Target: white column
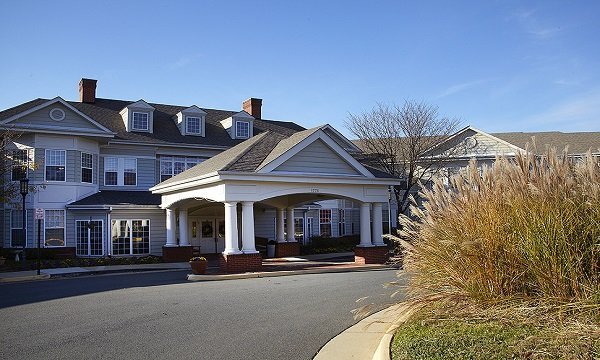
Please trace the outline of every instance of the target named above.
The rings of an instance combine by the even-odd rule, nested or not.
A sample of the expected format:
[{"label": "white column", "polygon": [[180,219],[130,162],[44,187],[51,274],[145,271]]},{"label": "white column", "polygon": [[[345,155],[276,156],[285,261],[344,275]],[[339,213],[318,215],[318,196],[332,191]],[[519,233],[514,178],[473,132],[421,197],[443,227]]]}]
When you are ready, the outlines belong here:
[{"label": "white column", "polygon": [[294,234],[295,233],[294,222],[294,208],[289,206],[286,210],[287,224],[286,228],[287,233],[286,240],[288,242],[296,242]]},{"label": "white column", "polygon": [[257,253],[255,245],[254,219],[253,208],[253,202],[242,202],[242,243],[243,253]]},{"label": "white column", "polygon": [[276,241],[279,242],[285,242],[284,233],[284,209],[282,208],[277,208],[276,225]]},{"label": "white column", "polygon": [[383,241],[382,209],[383,203],[373,203],[372,206],[372,241],[373,245],[377,246],[381,246],[385,245]]},{"label": "white column", "polygon": [[364,247],[368,247],[372,246],[371,237],[370,214],[370,203],[361,203],[360,212],[360,244],[357,246]]},{"label": "white column", "polygon": [[176,218],[175,213],[173,209],[167,208],[166,211],[166,246],[176,246]]},{"label": "white column", "polygon": [[188,210],[186,209],[180,209],[179,212],[179,245],[182,246],[188,246],[190,245],[188,235],[188,224],[187,226]]},{"label": "white column", "polygon": [[222,254],[240,254],[241,252],[239,249],[238,241],[237,210],[237,202],[225,202],[225,249]]}]

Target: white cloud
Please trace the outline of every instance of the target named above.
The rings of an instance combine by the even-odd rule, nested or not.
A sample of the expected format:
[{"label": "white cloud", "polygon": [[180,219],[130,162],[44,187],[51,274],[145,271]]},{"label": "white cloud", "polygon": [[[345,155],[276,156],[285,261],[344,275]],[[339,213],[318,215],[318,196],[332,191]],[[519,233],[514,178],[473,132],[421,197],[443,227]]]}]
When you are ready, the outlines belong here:
[{"label": "white cloud", "polygon": [[527,124],[540,130],[545,129],[572,131],[600,131],[600,89],[596,91],[562,103],[550,107],[546,110],[540,113],[529,116],[525,120]]},{"label": "white cloud", "polygon": [[473,87],[486,82],[490,80],[488,79],[478,79],[480,80],[476,80],[468,82],[456,84],[451,86],[447,88],[439,94],[436,98],[438,99],[455,94]]},{"label": "white cloud", "polygon": [[173,70],[178,69],[180,69],[186,67],[194,62],[199,59],[203,55],[197,54],[195,55],[185,55],[180,57],[175,61],[171,63],[168,64],[168,67]]},{"label": "white cloud", "polygon": [[553,37],[559,33],[562,30],[560,26],[556,26],[549,24],[544,23],[544,21],[539,20],[538,16],[536,16],[536,10],[520,10],[513,13],[509,18],[509,20],[516,20],[520,25],[523,30],[528,34],[535,38],[540,39],[548,39]]}]

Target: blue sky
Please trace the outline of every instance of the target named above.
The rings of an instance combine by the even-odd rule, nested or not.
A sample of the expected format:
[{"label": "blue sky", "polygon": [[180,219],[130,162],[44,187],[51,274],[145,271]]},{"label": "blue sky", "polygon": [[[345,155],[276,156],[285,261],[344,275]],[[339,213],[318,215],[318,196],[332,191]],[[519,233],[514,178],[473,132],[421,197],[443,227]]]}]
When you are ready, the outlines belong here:
[{"label": "blue sky", "polygon": [[37,97],[78,99],[78,79],[85,77],[98,79],[98,97],[165,103],[236,110],[247,97],[263,98],[263,118],[295,121],[306,127],[329,123],[349,136],[343,124],[349,113],[359,113],[370,109],[378,102],[401,104],[407,98],[438,105],[440,113],[489,132],[516,131],[600,131],[600,1],[176,1],[19,1],[0,2],[0,40],[3,50],[0,59],[0,108],[4,109]]}]

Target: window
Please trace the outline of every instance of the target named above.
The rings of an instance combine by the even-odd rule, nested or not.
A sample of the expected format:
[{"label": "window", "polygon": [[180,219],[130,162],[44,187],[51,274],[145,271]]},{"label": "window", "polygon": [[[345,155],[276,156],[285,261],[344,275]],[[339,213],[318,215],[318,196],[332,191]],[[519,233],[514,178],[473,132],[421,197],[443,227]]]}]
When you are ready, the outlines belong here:
[{"label": "window", "polygon": [[103,241],[103,220],[76,220],[76,254],[80,256],[99,256],[103,255],[103,251],[102,247]]},{"label": "window", "polygon": [[133,158],[104,157],[104,162],[104,184],[107,186],[137,186],[137,159]]},{"label": "window", "polygon": [[11,247],[23,247],[25,243],[26,236],[26,232],[23,231],[23,210],[11,210]]},{"label": "window", "polygon": [[338,236],[340,236],[340,237],[345,235],[345,210],[343,209],[339,209],[339,213],[338,230]]},{"label": "window", "polygon": [[169,156],[165,157],[161,157],[160,162],[160,167],[161,171],[160,176],[160,180],[161,182],[166,180],[173,176],[178,174],[200,163],[205,160],[204,158],[192,157],[174,157]]},{"label": "window", "polygon": [[93,181],[93,158],[92,154],[86,153],[81,153],[81,182],[86,183],[92,183]]},{"label": "window", "polygon": [[304,237],[304,223],[303,218],[295,218],[294,221],[294,229],[295,240],[298,241],[303,241]]},{"label": "window", "polygon": [[65,246],[65,236],[64,232],[65,228],[65,210],[45,210],[44,229],[44,246],[49,247]]},{"label": "window", "polygon": [[28,150],[13,150],[11,156],[12,160],[11,175],[11,181],[18,181],[24,178],[27,178],[27,174],[29,162]]},{"label": "window", "polygon": [[236,138],[248,138],[250,133],[249,131],[250,123],[246,121],[236,121]]},{"label": "window", "polygon": [[66,174],[65,170],[66,164],[66,150],[46,150],[45,163],[45,171],[46,181],[66,181]]},{"label": "window", "polygon": [[320,236],[327,237],[331,236],[331,228],[332,210],[330,209],[321,209],[320,212]]},{"label": "window", "polygon": [[186,116],[186,133],[193,134],[200,134],[202,133],[201,124],[201,118],[188,116],[187,118]]},{"label": "window", "polygon": [[149,224],[150,220],[112,220],[111,225],[112,247],[112,255],[131,255],[150,254],[150,241]]},{"label": "window", "polygon": [[145,131],[149,130],[149,113],[133,112],[132,119],[132,129],[135,130],[140,130]]},{"label": "window", "polygon": [[105,185],[117,185],[118,181],[117,182],[118,172],[118,158],[111,158],[107,157],[104,161],[105,175]]},{"label": "window", "polygon": [[133,186],[137,185],[137,159],[128,158],[124,158],[126,159],[123,159],[124,167],[124,185],[128,186]]}]

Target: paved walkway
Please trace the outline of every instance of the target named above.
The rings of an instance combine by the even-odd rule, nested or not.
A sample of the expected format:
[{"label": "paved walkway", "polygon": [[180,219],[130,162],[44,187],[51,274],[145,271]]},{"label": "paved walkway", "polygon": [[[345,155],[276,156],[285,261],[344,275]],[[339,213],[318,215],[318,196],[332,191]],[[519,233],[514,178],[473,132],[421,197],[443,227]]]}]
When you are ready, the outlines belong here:
[{"label": "paved walkway", "polygon": [[[360,266],[350,261],[354,256],[352,252],[340,253],[320,254],[283,258],[264,259],[263,264],[263,271],[258,273],[234,274],[225,274],[219,273],[218,262],[209,260],[207,275],[197,275],[205,280],[223,280],[235,278],[290,275],[300,272],[311,272],[354,271],[389,267],[379,265],[373,266]],[[62,276],[88,275],[121,272],[183,270],[190,268],[188,262],[180,262],[178,263],[167,263],[101,266],[42,269],[39,276],[35,270],[0,273],[0,282],[30,281]],[[200,280],[192,275],[191,280]]]}]

